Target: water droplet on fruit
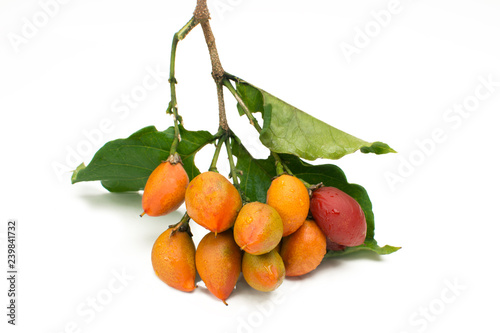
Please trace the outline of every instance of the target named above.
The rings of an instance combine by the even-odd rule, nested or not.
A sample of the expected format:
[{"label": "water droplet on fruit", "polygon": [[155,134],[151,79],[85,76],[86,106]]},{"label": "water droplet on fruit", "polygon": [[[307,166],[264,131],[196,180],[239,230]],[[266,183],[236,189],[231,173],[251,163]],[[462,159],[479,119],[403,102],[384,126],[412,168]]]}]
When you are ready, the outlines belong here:
[{"label": "water droplet on fruit", "polygon": [[332,213],[336,215],[340,214],[340,211],[336,209],[332,209]]}]

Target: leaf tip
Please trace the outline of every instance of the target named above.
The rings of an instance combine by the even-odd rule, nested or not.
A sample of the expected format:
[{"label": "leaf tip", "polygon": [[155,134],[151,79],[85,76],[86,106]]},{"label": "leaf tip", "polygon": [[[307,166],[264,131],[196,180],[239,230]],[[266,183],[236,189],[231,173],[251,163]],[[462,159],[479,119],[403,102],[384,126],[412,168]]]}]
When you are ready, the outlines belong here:
[{"label": "leaf tip", "polygon": [[385,154],[390,153],[396,153],[398,152],[385,143],[377,141],[373,143],[369,146],[367,146],[361,147],[360,151],[363,153],[374,153],[377,155]]},{"label": "leaf tip", "polygon": [[78,182],[79,182],[78,177],[79,172],[85,169],[86,167],[84,163],[81,163],[74,171],[73,169],[73,173],[71,177],[71,183],[74,184]]}]

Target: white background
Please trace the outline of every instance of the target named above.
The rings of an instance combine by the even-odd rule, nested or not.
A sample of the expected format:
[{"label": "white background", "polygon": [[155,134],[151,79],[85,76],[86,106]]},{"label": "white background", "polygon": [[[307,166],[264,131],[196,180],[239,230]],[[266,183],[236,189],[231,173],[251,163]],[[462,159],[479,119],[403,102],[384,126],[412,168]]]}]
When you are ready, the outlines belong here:
[{"label": "white background", "polygon": [[[1,268],[6,271],[6,223],[9,218],[18,219],[18,326],[6,325],[7,286],[5,277],[0,284],[1,326],[11,332],[103,332],[154,331],[253,332],[300,331],[353,332],[498,332],[499,295],[497,246],[499,230],[497,149],[500,99],[500,2],[491,0],[402,0],[396,12],[381,29],[372,13],[388,8],[389,1],[209,0],[218,50],[225,69],[327,122],[365,140],[387,142],[400,153],[380,156],[356,153],[336,162],[345,172],[350,182],[364,185],[373,201],[378,243],[404,247],[397,253],[384,257],[362,254],[325,262],[314,272],[299,279],[287,279],[279,290],[270,294],[257,293],[240,280],[226,307],[202,286],[189,295],[172,289],[157,279],[150,265],[150,248],[158,235],[182,216],[183,209],[164,218],[141,218],[141,194],[108,194],[98,182],[70,185],[71,170],[81,161],[87,162],[106,141],[127,136],[147,124],[164,130],[173,120],[164,113],[170,97],[166,76],[160,76],[160,84],[132,107],[123,109],[122,97],[140,89],[150,70],[168,71],[171,37],[191,16],[196,1],[71,0],[52,8],[52,17],[46,16],[39,1],[0,1],[0,95],[2,153],[1,166]],[[217,105],[207,49],[199,26],[179,45],[177,69],[179,107],[187,128],[217,131]],[[230,124],[259,158],[268,154],[245,119],[237,117],[233,99],[225,93]],[[208,168],[213,147],[198,155],[200,170]],[[452,108],[467,102],[471,111],[459,116]],[[341,50],[348,43],[358,50],[348,58]],[[196,243],[206,231],[193,225]],[[370,27],[369,41],[360,37],[359,31]],[[40,26],[26,36],[28,21]],[[495,81],[489,92],[480,79]],[[429,143],[435,132],[442,133],[438,143]],[[25,38],[20,45],[12,42],[14,36]],[[104,134],[100,128],[104,120],[109,126]],[[219,170],[227,172],[223,157]],[[388,175],[398,180],[390,186]],[[96,311],[91,306],[92,299],[97,299]]]}]

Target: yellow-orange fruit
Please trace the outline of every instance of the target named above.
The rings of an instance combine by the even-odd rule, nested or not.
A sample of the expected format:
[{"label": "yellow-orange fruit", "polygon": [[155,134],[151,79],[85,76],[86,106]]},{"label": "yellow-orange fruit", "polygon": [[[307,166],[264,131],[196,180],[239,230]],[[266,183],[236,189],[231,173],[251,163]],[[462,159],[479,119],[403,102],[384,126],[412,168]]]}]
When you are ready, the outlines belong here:
[{"label": "yellow-orange fruit", "polygon": [[256,255],[267,253],[275,248],[279,243],[283,234],[283,224],[280,216],[276,210],[269,205],[258,202],[253,202],[243,206],[237,217],[234,227],[234,237],[237,244],[244,250],[249,253]]},{"label": "yellow-orange fruit", "polygon": [[153,246],[151,257],[153,268],[156,274],[163,282],[176,289],[188,292],[194,290],[195,286],[195,278],[196,274],[195,263],[195,246],[193,240],[187,232],[176,232],[172,235],[172,228],[169,228],[158,237]]},{"label": "yellow-orange fruit", "polygon": [[285,267],[282,258],[276,250],[273,250],[265,254],[259,255],[253,255],[245,252],[243,256],[242,265],[242,270],[244,278],[250,286],[259,291],[268,292],[275,290],[281,285],[285,277]]},{"label": "yellow-orange fruit", "polygon": [[242,201],[238,190],[223,176],[216,172],[209,172],[202,173],[194,178],[189,184],[186,193],[185,200],[187,213],[193,220],[210,231],[219,233],[224,231],[233,226],[237,215],[242,206]]},{"label": "yellow-orange fruit", "polygon": [[302,226],[297,231],[283,239],[280,253],[285,265],[286,272],[286,276],[299,276],[308,273],[316,268],[321,262],[326,252],[326,237],[314,221],[310,220],[306,220]]},{"label": "yellow-orange fruit", "polygon": [[241,271],[241,263],[242,257],[241,252],[234,240],[232,231],[228,230],[216,235],[212,232],[205,235],[198,245],[196,253],[196,267],[201,278],[210,292],[225,303],[227,306],[226,300],[232,292],[235,286]]},{"label": "yellow-orange fruit", "polygon": [[288,236],[294,232],[303,224],[307,217],[309,210],[310,201],[308,191],[305,185],[296,177],[288,175],[282,175],[273,180],[267,192],[267,204],[268,204],[277,210],[282,219],[284,227],[283,236]]},{"label": "yellow-orange fruit", "polygon": [[142,200],[142,204],[144,213],[150,216],[160,216],[165,215],[179,208],[184,201],[185,193],[189,182],[189,178],[181,163],[172,164],[167,161],[160,164],[150,175],[144,189]]}]

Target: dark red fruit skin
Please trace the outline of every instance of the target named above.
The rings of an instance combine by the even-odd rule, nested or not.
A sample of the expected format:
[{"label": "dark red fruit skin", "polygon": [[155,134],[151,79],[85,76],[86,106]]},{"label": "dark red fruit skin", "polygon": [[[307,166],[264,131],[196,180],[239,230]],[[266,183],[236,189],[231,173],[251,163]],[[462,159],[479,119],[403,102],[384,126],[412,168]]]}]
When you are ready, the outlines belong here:
[{"label": "dark red fruit skin", "polygon": [[343,251],[346,247],[345,245],[341,245],[336,243],[332,241],[328,238],[327,239],[327,250],[334,251]]},{"label": "dark red fruit skin", "polygon": [[355,246],[363,244],[366,237],[367,226],[364,213],[358,202],[353,198],[344,192],[334,187],[321,187],[313,192],[310,205],[310,210],[313,217],[320,228],[331,242],[346,246]]}]

